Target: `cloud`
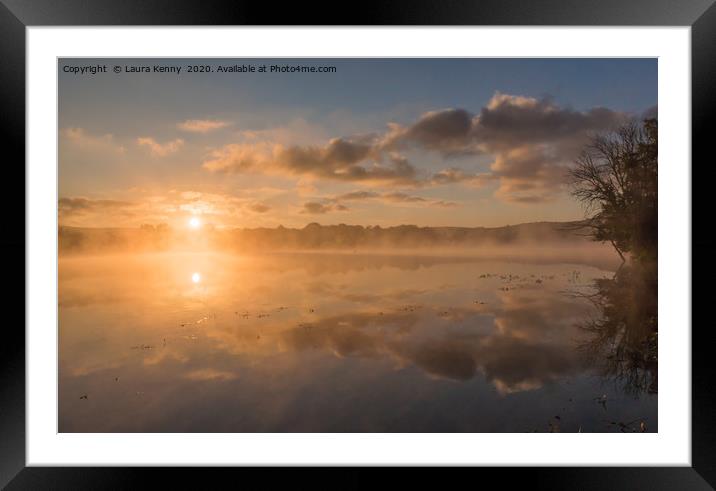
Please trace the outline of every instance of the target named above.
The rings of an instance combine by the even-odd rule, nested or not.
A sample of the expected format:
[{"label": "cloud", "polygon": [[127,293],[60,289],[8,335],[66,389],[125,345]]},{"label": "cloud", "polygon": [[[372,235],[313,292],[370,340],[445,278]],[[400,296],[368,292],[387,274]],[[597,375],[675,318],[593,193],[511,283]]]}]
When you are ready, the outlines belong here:
[{"label": "cloud", "polygon": [[303,208],[299,213],[308,214],[324,214],[335,211],[348,211],[348,208],[346,206],[339,204],[324,203],[314,202],[307,202],[303,204]]},{"label": "cloud", "polygon": [[458,206],[458,204],[454,202],[452,202],[441,200],[437,200],[439,201],[434,201],[430,203],[430,206],[438,207],[443,208],[454,208]]},{"label": "cloud", "polygon": [[373,147],[369,143],[341,138],[334,138],[323,146],[288,146],[266,142],[235,144],[230,144],[211,153],[208,159],[203,162],[203,167],[209,171],[233,174],[237,173],[254,172],[273,174],[288,174],[299,177],[307,177],[354,182],[404,184],[415,184],[416,170],[404,157],[394,153],[388,155],[372,156]]},{"label": "cloud", "polygon": [[99,199],[97,200],[81,197],[75,197],[73,198],[60,198],[58,204],[60,212],[71,213],[79,213],[89,211],[99,210],[116,209],[131,206],[132,203],[124,201]]},{"label": "cloud", "polygon": [[591,132],[613,128],[626,120],[626,114],[601,107],[592,108],[586,111],[578,111],[565,107],[561,107],[548,98],[539,99],[528,97],[510,95],[497,92],[473,120],[472,133],[479,143],[489,151],[501,148],[512,148],[518,145],[541,143],[554,143],[584,136]]},{"label": "cloud", "polygon": [[430,200],[417,196],[413,196],[400,192],[383,193],[383,194],[371,191],[355,191],[347,193],[335,197],[334,200],[339,201],[359,201],[376,199],[388,202],[406,202],[410,203],[421,202],[427,202]]},{"label": "cloud", "polygon": [[[380,185],[420,187],[454,185],[458,184],[479,187],[491,184],[496,186],[494,196],[504,201],[520,203],[540,203],[553,199],[564,189],[566,172],[591,134],[613,129],[631,118],[628,114],[601,107],[579,110],[559,105],[552,99],[497,93],[476,113],[463,108],[449,108],[426,112],[411,124],[405,126],[389,122],[385,133],[333,138],[324,145],[285,145],[268,141],[230,144],[213,152],[202,164],[205,169],[215,172],[236,173],[255,172]],[[474,156],[493,157],[492,164],[481,172],[468,171],[451,166],[433,173],[417,169],[403,154],[415,151],[436,155],[444,160]],[[389,199],[385,196],[364,195],[365,199]]]},{"label": "cloud", "polygon": [[265,213],[269,211],[271,209],[270,206],[260,203],[252,203],[246,206],[248,207],[246,208],[253,212],[258,213]]},{"label": "cloud", "polygon": [[192,201],[197,200],[201,198],[203,194],[201,192],[193,191],[185,191],[180,193],[180,197],[188,201]]},{"label": "cloud", "polygon": [[498,153],[496,158],[491,167],[494,177],[499,184],[495,196],[505,201],[526,204],[546,202],[552,200],[564,186],[567,182],[569,160],[567,156],[555,156],[552,149],[534,145],[527,145]]},{"label": "cloud", "polygon": [[62,141],[82,150],[89,151],[94,151],[106,155],[107,153],[121,155],[126,152],[125,147],[116,142],[112,134],[105,134],[100,136],[88,134],[83,128],[77,127],[69,127],[61,131]]},{"label": "cloud", "polygon": [[381,196],[380,194],[375,192],[369,191],[355,191],[343,194],[334,199],[341,200],[363,200],[377,198]]},{"label": "cloud", "polygon": [[177,124],[178,128],[184,131],[204,134],[209,132],[229,126],[231,123],[225,121],[202,119],[194,119],[192,120],[186,120]]},{"label": "cloud", "polygon": [[139,210],[137,204],[133,202],[127,201],[103,199],[92,199],[84,197],[63,197],[58,200],[58,217],[60,224],[84,225],[95,224],[121,223],[136,218]]},{"label": "cloud", "polygon": [[190,380],[203,381],[210,381],[219,380],[224,381],[236,379],[239,376],[234,372],[226,370],[217,370],[210,368],[201,368],[187,372],[184,377]]},{"label": "cloud", "polygon": [[567,180],[568,169],[592,134],[610,130],[627,121],[627,114],[600,107],[579,111],[558,105],[548,98],[541,99],[503,94],[498,92],[475,118],[473,132],[484,151],[496,156],[490,167],[492,177],[499,185],[494,195],[503,201],[530,204],[551,201],[563,190]]},{"label": "cloud", "polygon": [[270,168],[275,161],[280,145],[276,145],[264,142],[254,144],[229,144],[218,150],[212,151],[209,159],[203,162],[202,166],[206,169],[213,172],[236,173],[242,173],[254,170],[258,171],[263,170],[264,172]]},{"label": "cloud", "polygon": [[460,154],[479,153],[472,136],[473,117],[469,112],[463,109],[445,109],[425,113],[413,124],[404,128],[394,124],[389,124],[390,130],[379,146],[388,149],[402,149],[417,145],[423,148],[439,152],[447,156]]},{"label": "cloud", "polygon": [[382,198],[386,200],[391,202],[408,203],[422,203],[429,202],[429,200],[418,196],[414,196],[408,195],[404,193],[398,192],[383,194]]},{"label": "cloud", "polygon": [[239,213],[247,201],[229,194],[191,191],[176,193],[171,193],[167,200],[160,205],[160,208],[164,213],[185,215],[189,214],[194,215],[201,215],[205,217],[226,219],[239,214]]},{"label": "cloud", "polygon": [[471,173],[457,168],[451,167],[439,171],[433,174],[430,179],[430,183],[437,185],[446,185],[459,183],[472,185],[476,187],[480,187],[488,183],[494,179],[493,175],[489,173]]},{"label": "cloud", "polygon": [[179,150],[184,145],[184,140],[179,138],[167,142],[163,144],[158,143],[156,140],[150,137],[141,137],[137,139],[137,144],[141,146],[145,146],[149,147],[152,155],[158,157],[164,157]]},{"label": "cloud", "polygon": [[579,111],[558,105],[548,97],[540,99],[497,92],[475,116],[462,109],[449,109],[427,113],[411,126],[392,130],[384,144],[394,148],[412,142],[425,148],[438,151],[445,155],[489,154],[495,156],[489,173],[475,174],[451,167],[435,173],[430,180],[434,184],[449,184],[462,183],[479,186],[493,182],[497,183],[496,197],[508,202],[537,203],[551,200],[561,191],[566,181],[567,168],[576,157],[590,134],[614,128],[628,119],[627,114],[600,107]]},{"label": "cloud", "polygon": [[339,195],[331,199],[331,201],[339,203],[342,201],[365,201],[372,200],[387,203],[393,203],[416,204],[425,206],[446,207],[456,207],[456,203],[439,200],[434,200],[399,192],[378,193],[373,191],[365,191],[359,190]]}]

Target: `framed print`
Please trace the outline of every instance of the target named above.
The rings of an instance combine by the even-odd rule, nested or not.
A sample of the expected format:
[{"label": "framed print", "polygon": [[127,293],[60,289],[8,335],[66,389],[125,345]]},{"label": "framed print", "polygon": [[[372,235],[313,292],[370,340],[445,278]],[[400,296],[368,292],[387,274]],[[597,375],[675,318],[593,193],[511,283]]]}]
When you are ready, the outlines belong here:
[{"label": "framed print", "polygon": [[[692,287],[692,243],[698,256],[712,249],[710,239],[692,237],[692,213],[706,209],[706,163],[706,118],[713,106],[715,8],[710,1],[678,3],[459,2],[442,8],[415,2],[363,9],[349,22],[292,8],[270,13],[247,3],[146,3],[4,1],[2,16],[4,138],[14,164],[8,191],[24,189],[25,219],[9,212],[3,242],[11,270],[25,257],[24,292],[12,283],[7,305],[25,303],[24,330],[8,328],[3,350],[1,483],[10,489],[99,487],[108,478],[133,487],[157,466],[414,466],[527,467],[519,475],[553,488],[710,489],[716,481],[708,328],[692,319],[692,302],[709,291]],[[704,259],[696,270],[706,279],[712,266]],[[202,482],[181,470],[182,484]]]}]

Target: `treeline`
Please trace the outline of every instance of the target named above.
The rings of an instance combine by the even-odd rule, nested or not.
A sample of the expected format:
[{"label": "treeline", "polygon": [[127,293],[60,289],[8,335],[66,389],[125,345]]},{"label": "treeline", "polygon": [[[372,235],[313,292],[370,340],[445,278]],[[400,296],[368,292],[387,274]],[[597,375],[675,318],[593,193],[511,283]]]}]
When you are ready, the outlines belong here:
[{"label": "treeline", "polygon": [[58,232],[58,248],[60,253],[67,253],[76,252],[80,253],[95,252],[137,252],[153,250],[168,250],[174,242],[174,232],[166,225],[162,224],[158,226],[144,225],[139,228],[85,228],[60,226]]},{"label": "treeline", "polygon": [[478,227],[420,227],[412,225],[403,225],[391,227],[348,225],[323,225],[312,223],[300,229],[282,227],[272,228],[235,229],[191,231],[174,230],[166,226],[143,226],[137,229],[59,227],[59,249],[61,253],[77,252],[132,251],[205,248],[246,251],[284,250],[348,249],[474,247],[494,245],[579,242],[586,239],[578,233],[579,223],[540,222],[492,228]]},{"label": "treeline", "polygon": [[403,248],[440,247],[465,247],[492,244],[503,244],[542,241],[573,241],[577,239],[572,230],[560,223],[535,223],[493,228],[443,227],[420,227],[413,225],[403,225],[391,227],[348,225],[343,224],[323,226],[314,222],[301,229],[293,229],[282,227],[274,228],[238,229],[227,232],[219,237],[223,244],[230,247],[236,245],[247,248],[324,249],[398,247]]}]

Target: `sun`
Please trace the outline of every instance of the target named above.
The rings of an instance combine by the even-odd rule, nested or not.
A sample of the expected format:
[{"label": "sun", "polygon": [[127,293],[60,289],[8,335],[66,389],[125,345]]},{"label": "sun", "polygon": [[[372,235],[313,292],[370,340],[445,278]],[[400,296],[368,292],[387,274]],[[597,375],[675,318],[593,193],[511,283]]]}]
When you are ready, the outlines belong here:
[{"label": "sun", "polygon": [[201,281],[201,277],[200,273],[196,272],[194,273],[193,273],[191,278],[193,283],[198,283]]},{"label": "sun", "polygon": [[189,227],[193,229],[197,229],[201,227],[201,220],[197,217],[191,217],[188,223]]}]

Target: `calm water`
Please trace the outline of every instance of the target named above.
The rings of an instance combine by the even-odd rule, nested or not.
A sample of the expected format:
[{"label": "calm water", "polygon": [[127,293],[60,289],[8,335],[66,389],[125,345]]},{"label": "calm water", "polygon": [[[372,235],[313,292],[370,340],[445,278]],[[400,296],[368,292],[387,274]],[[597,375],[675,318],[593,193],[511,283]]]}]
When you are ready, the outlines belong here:
[{"label": "calm water", "polygon": [[169,254],[61,259],[59,267],[59,432],[503,432],[560,431],[564,432],[657,431],[657,394],[627,389],[620,381],[604,376],[595,357],[583,348],[592,334],[579,327],[601,315],[588,298],[595,280],[614,275],[603,266],[549,261],[391,255],[309,253],[232,256],[213,254]]}]

